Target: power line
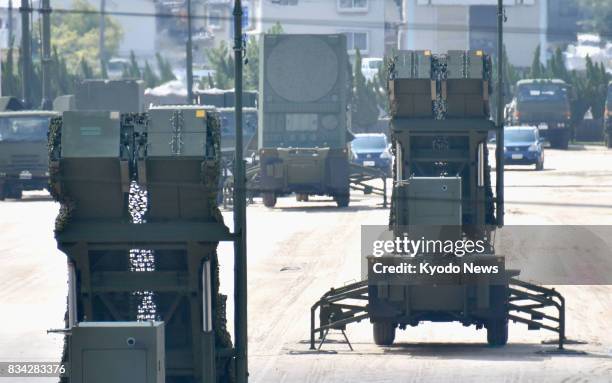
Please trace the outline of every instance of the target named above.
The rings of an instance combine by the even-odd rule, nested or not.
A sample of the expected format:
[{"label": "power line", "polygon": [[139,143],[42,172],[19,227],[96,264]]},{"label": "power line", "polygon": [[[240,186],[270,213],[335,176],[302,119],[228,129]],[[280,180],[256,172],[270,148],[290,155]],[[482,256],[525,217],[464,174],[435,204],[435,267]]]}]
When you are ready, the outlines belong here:
[{"label": "power line", "polygon": [[[322,26],[328,27],[333,26],[341,28],[370,29],[386,29],[389,22],[384,20],[380,21],[325,20],[286,18],[251,18],[253,21],[268,25],[279,23],[285,25]],[[103,15],[123,17],[162,18],[187,20],[189,17],[185,14],[140,12],[108,11],[102,12],[98,10],[76,9],[66,9],[54,8],[53,12],[58,14]],[[495,34],[497,30],[495,26],[472,26],[453,24],[413,23],[404,26],[407,30],[422,31],[458,32],[481,32]],[[549,28],[525,27],[504,27],[505,34],[538,35],[545,34],[549,36],[567,37],[573,40],[576,33],[558,28],[553,29]],[[202,14],[192,14],[190,19],[201,20],[209,19],[209,16]],[[233,22],[233,18],[229,16],[214,17],[219,21]],[[612,33],[604,33],[599,36],[606,39],[612,39]],[[397,23],[397,27],[405,24]],[[6,7],[0,7],[0,9],[9,9]],[[32,12],[40,12],[38,9]]]}]

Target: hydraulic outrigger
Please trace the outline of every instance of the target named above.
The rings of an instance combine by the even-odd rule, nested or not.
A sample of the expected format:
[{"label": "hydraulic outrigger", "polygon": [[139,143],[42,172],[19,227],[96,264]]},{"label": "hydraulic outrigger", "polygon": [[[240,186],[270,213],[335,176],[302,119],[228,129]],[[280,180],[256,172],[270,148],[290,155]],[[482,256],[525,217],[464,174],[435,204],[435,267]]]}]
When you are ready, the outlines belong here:
[{"label": "hydraulic outrigger", "polygon": [[[488,105],[491,64],[482,52],[449,52],[447,56],[433,58],[430,51],[418,52],[402,52],[400,75],[396,66],[390,69],[390,93],[395,99],[395,116],[391,122],[395,148],[394,192],[390,222],[394,232],[401,225],[414,225],[422,216],[416,215],[415,209],[439,208],[436,213],[453,212],[448,206],[422,205],[412,197],[416,190],[437,190],[439,183],[446,193],[448,185],[455,185],[462,207],[458,216],[465,236],[471,227],[486,231],[486,226],[494,224],[501,228],[504,223],[504,154],[503,97],[498,96],[496,125],[488,120]],[[321,348],[330,330],[341,331],[352,351],[345,333],[346,325],[368,319],[374,324],[374,339],[378,345],[389,345],[394,341],[396,327],[416,326],[421,321],[458,321],[466,325],[475,324],[478,328],[487,327],[489,344],[500,346],[507,342],[507,321],[525,323],[530,330],[544,329],[558,333],[558,350],[563,350],[565,341],[565,301],[560,292],[517,279],[519,270],[504,270],[501,282],[477,282],[473,285],[458,278],[445,286],[443,280],[432,280],[425,284],[407,280],[398,285],[383,279],[367,279],[338,288],[329,289],[311,308],[310,349],[316,350],[315,334],[319,334]],[[490,131],[496,131],[496,196],[489,191],[490,185],[486,140]],[[502,57],[504,12],[502,0],[498,0],[498,58]],[[498,75],[497,84],[498,93],[503,89],[502,76]],[[497,73],[503,73],[502,60],[497,59]],[[426,101],[429,96],[433,109],[429,111]]]}]

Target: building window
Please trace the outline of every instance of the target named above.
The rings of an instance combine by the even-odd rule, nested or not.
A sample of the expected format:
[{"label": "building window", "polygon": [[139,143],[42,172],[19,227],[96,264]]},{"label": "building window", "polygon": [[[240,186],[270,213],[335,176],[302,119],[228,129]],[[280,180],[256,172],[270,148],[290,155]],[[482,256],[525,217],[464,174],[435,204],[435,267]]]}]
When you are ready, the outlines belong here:
[{"label": "building window", "polygon": [[347,50],[353,54],[358,48],[361,54],[368,53],[369,45],[369,37],[367,32],[344,32],[347,38]]},{"label": "building window", "polygon": [[368,10],[368,0],[337,0],[337,7],[339,11],[344,12],[362,12]]},{"label": "building window", "polygon": [[220,29],[222,26],[222,19],[223,15],[222,11],[218,10],[210,10],[208,16],[208,25],[213,29]]}]

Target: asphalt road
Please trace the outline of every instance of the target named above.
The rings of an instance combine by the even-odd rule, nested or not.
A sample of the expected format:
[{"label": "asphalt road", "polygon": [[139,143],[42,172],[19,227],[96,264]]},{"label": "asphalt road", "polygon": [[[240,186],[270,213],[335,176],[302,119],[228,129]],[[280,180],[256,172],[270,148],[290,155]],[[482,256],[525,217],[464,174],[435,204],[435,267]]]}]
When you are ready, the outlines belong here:
[{"label": "asphalt road", "polygon": [[[313,353],[308,348],[310,307],[327,289],[360,279],[360,228],[362,224],[385,225],[389,211],[382,208],[378,197],[355,194],[348,209],[337,209],[331,200],[319,198],[307,203],[298,202],[292,197],[280,198],[276,209],[267,209],[258,201],[248,207],[249,323],[249,365],[251,382],[612,382],[612,286],[555,286],[567,297],[567,336],[587,343],[567,346],[586,353],[580,355],[558,355],[545,353],[555,347],[541,344],[556,334],[529,330],[522,324],[510,324],[509,344],[503,348],[486,347],[486,331],[455,324],[427,323],[397,333],[395,346],[379,348],[373,344],[370,324],[366,321],[348,327],[347,334],[356,351],[350,352],[339,334],[330,334],[332,341],[323,345],[323,352]],[[45,361],[58,359],[62,336],[45,334],[46,329],[62,327],[65,303],[66,281],[65,258],[56,248],[52,235],[53,222],[58,206],[43,193],[27,193],[24,201],[0,201],[0,360]],[[512,166],[506,173],[506,223],[524,225],[612,225],[612,151],[600,147],[572,147],[570,151],[547,150],[544,172]],[[231,296],[232,256],[231,246],[221,244],[222,290]],[[225,213],[226,221],[231,222],[231,214]]]}]

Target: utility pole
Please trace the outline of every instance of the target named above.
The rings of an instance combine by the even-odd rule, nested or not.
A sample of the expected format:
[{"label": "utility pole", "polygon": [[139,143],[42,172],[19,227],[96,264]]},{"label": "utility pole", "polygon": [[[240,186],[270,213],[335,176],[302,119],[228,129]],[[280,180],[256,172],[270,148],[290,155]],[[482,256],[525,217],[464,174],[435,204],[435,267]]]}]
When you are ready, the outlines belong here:
[{"label": "utility pole", "polygon": [[503,0],[498,0],[497,11],[497,31],[498,35],[497,44],[497,98],[497,116],[496,153],[496,201],[497,224],[501,227],[504,223],[504,155],[503,151],[504,143],[504,131],[503,110],[504,106],[503,81],[503,25],[505,21],[505,16],[503,4]]},{"label": "utility pole", "polygon": [[42,15],[42,56],[41,60],[42,72],[42,99],[41,110],[51,110],[52,108],[50,79],[51,51],[51,34],[50,15],[51,11],[50,4],[50,0],[42,0],[42,7],[41,11]]},{"label": "utility pole", "polygon": [[14,34],[13,15],[13,4],[12,0],[8,0],[8,19],[7,23],[8,33],[8,39],[9,45],[13,43]]},{"label": "utility pole", "polygon": [[193,104],[193,63],[192,40],[192,23],[191,4],[191,0],[187,0],[187,26],[188,32],[186,48],[186,70],[187,84],[188,100],[189,104]]},{"label": "utility pole", "polygon": [[22,31],[21,48],[22,78],[22,95],[24,106],[27,108],[32,108],[32,102],[31,90],[32,82],[32,58],[31,45],[30,20],[29,18],[31,10],[28,0],[21,0],[21,5],[20,9],[22,23],[21,27]]},{"label": "utility pole", "polygon": [[106,65],[106,60],[107,60],[105,48],[105,12],[106,0],[100,0],[100,6],[99,29],[99,54],[101,73],[106,73],[105,69]]},{"label": "utility pole", "polygon": [[248,357],[247,296],[247,287],[246,210],[246,180],[243,147],[242,111],[243,51],[242,28],[242,11],[241,0],[235,0],[234,7],[234,47],[235,69],[235,122],[236,126],[235,137],[234,201],[234,232],[237,237],[234,243],[234,266],[235,278],[234,294],[235,310],[234,321],[236,360],[236,379],[238,383],[246,383],[248,379]]}]

